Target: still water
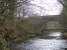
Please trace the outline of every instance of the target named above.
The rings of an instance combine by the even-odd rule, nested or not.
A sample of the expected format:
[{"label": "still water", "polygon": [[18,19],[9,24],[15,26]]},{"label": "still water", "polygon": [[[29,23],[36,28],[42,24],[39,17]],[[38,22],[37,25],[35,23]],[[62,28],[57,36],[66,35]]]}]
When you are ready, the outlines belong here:
[{"label": "still water", "polygon": [[[21,48],[18,50],[65,50],[66,47],[67,49],[67,43],[66,42],[67,40],[65,40],[61,39],[62,35],[62,33],[60,32],[55,32],[48,34],[48,37],[54,37],[49,39],[47,38],[48,39],[42,38],[35,38],[31,39],[24,43],[19,44],[16,48]],[[56,38],[59,37],[61,38]]]}]

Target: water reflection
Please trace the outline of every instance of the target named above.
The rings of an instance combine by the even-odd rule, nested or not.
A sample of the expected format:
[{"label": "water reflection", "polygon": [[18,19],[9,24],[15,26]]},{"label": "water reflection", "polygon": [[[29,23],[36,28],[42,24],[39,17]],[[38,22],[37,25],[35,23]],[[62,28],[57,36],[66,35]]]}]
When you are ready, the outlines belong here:
[{"label": "water reflection", "polygon": [[[20,46],[19,44],[17,48],[21,48],[19,49],[22,50],[24,47],[24,50],[66,50],[63,48],[67,48],[67,45],[66,40],[60,39],[62,38],[58,39],[57,37],[61,37],[62,35],[62,33],[60,32],[55,32],[48,34],[49,36],[48,37],[54,36],[54,38],[49,39],[47,39],[43,38],[45,39],[35,38],[30,40],[25,43],[21,43]],[[56,40],[56,38],[57,38],[57,39]]]}]

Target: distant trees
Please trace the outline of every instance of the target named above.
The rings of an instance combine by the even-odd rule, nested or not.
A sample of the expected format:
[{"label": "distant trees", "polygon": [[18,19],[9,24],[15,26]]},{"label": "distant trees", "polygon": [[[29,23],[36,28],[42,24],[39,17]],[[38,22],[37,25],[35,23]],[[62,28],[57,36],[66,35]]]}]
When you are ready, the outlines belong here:
[{"label": "distant trees", "polygon": [[62,14],[63,18],[63,21],[64,29],[67,30],[67,0],[63,0],[63,2],[60,1],[60,2],[63,6],[64,7],[63,10]]}]

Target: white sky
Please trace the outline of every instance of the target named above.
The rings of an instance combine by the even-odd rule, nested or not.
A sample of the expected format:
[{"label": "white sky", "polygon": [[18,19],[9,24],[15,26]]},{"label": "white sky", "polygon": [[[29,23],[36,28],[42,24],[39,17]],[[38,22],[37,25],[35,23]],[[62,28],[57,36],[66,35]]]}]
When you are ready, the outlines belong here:
[{"label": "white sky", "polygon": [[[34,0],[30,2],[33,4],[37,4],[35,5],[39,6],[44,8],[40,10],[43,12],[41,12],[42,14],[40,15],[59,15],[62,10],[63,6],[56,0]],[[38,12],[39,14],[38,10],[35,10],[37,14]]]},{"label": "white sky", "polygon": [[[35,15],[39,16],[52,15],[60,15],[63,9],[63,6],[56,0],[30,0],[30,2],[29,3],[33,5],[25,5],[26,7],[25,8],[26,16],[35,16]],[[22,11],[21,14],[19,15],[22,15]]]}]

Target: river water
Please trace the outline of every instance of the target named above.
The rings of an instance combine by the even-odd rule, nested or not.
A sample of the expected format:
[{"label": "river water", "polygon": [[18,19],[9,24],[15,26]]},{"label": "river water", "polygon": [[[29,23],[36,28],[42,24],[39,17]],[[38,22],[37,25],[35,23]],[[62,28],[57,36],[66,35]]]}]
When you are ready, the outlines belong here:
[{"label": "river water", "polygon": [[[65,50],[65,48],[67,48],[67,40],[64,40],[65,39],[57,38],[57,37],[61,37],[62,34],[61,32],[57,32],[56,33],[54,32],[54,34],[52,33],[52,36],[49,34],[48,37],[52,37],[52,36],[55,36],[52,38],[49,39],[47,38],[46,40],[45,38],[33,38],[33,39],[31,39],[25,42],[25,43],[22,43],[18,45],[17,46],[16,48],[19,48],[19,50]],[[58,34],[57,33],[58,33]],[[54,34],[55,34],[55,35]]]}]

